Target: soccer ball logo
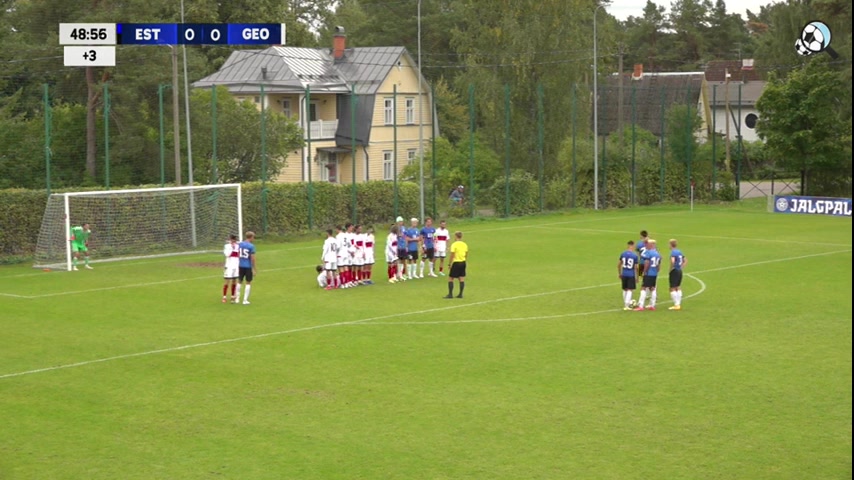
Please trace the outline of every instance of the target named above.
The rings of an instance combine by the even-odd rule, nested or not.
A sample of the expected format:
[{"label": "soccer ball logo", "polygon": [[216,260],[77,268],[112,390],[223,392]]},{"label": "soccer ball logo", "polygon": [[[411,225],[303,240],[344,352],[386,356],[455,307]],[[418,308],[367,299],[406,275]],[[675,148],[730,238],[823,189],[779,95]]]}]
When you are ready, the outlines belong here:
[{"label": "soccer ball logo", "polygon": [[824,22],[818,21],[812,21],[803,28],[799,39],[795,41],[795,48],[798,54],[802,56],[808,56],[819,53],[828,49],[830,45],[831,35],[830,29]]},{"label": "soccer ball logo", "polygon": [[789,206],[788,201],[786,198],[781,198],[776,199],[776,203],[777,211],[782,212],[786,211],[787,210]]}]

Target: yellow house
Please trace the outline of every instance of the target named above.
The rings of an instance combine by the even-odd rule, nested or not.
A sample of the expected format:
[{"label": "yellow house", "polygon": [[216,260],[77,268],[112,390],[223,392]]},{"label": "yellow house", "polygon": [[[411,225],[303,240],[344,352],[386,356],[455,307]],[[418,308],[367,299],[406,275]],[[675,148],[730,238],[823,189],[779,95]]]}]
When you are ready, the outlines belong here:
[{"label": "yellow house", "polygon": [[435,130],[435,112],[429,86],[404,47],[369,47],[347,48],[343,28],[337,27],[332,49],[322,49],[276,46],[261,50],[240,50],[232,53],[220,70],[194,83],[197,88],[225,85],[236,98],[254,101],[260,109],[262,100],[265,107],[293,118],[301,124],[306,142],[304,147],[288,155],[285,166],[277,180],[283,182],[320,181],[351,183],[355,171],[355,181],[393,180],[395,165],[398,173],[409,163],[418,161],[420,152],[429,145]]}]

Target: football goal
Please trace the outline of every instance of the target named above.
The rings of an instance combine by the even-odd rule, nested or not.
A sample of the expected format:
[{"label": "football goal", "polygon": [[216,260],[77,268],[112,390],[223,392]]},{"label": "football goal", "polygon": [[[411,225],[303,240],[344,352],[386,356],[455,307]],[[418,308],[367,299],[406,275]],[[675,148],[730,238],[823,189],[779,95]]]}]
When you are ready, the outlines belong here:
[{"label": "football goal", "polygon": [[221,249],[230,234],[243,235],[241,186],[235,184],[61,193],[49,196],[38,237],[34,268],[72,268],[71,228],[89,224],[91,230],[88,245],[92,263],[107,261],[197,253]]}]

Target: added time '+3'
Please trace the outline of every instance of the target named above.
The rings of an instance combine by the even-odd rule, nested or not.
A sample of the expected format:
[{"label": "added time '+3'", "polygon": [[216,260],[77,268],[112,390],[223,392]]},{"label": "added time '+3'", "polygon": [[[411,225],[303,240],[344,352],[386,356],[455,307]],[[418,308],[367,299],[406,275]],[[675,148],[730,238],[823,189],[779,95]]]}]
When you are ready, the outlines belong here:
[{"label": "added time '+3'", "polygon": [[77,28],[70,31],[70,38],[77,40],[83,41],[88,40],[103,40],[107,39],[108,33],[106,28]]}]

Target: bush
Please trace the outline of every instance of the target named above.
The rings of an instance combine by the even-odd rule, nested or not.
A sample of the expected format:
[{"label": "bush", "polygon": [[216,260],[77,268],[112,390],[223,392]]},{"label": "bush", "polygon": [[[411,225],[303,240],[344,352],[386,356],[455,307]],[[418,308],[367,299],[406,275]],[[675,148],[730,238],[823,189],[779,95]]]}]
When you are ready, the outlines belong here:
[{"label": "bush", "polygon": [[505,178],[498,178],[487,193],[487,197],[498,215],[504,215],[506,207],[506,190],[509,186],[509,215],[525,215],[539,211],[539,184],[532,174],[521,170],[514,170],[509,177],[509,182],[505,182]]}]

